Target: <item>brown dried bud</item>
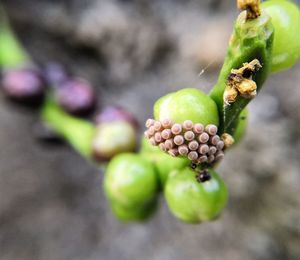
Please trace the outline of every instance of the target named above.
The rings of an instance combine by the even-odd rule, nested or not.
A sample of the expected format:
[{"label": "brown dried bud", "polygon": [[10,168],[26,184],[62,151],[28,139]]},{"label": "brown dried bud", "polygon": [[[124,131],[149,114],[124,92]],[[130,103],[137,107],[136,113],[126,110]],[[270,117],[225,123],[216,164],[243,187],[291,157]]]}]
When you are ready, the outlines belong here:
[{"label": "brown dried bud", "polygon": [[178,148],[178,150],[179,154],[184,156],[188,154],[189,150],[187,145],[180,145]]},{"label": "brown dried bud", "polygon": [[260,0],[237,0],[237,3],[238,9],[242,10],[246,10],[247,12],[247,19],[254,19],[260,16],[261,15],[260,4]]},{"label": "brown dried bud", "polygon": [[183,144],[185,140],[184,140],[183,136],[179,135],[178,135],[174,137],[174,143],[179,146]]},{"label": "brown dried bud", "polygon": [[229,86],[226,86],[223,96],[224,103],[229,105],[230,104],[234,102],[235,102],[236,99],[238,95],[238,91],[233,87]]},{"label": "brown dried bud", "polygon": [[223,133],[221,137],[221,138],[224,143],[225,148],[227,148],[231,146],[234,142],[234,138],[229,134],[227,133]]},{"label": "brown dried bud", "polygon": [[191,131],[187,131],[186,133],[185,131],[184,137],[187,141],[191,141],[195,138],[195,134]]},{"label": "brown dried bud", "polygon": [[256,85],[255,81],[251,80],[252,79],[244,79],[241,83],[236,85],[236,87],[240,94],[245,97],[252,98],[256,96],[257,85]]},{"label": "brown dried bud", "polygon": [[179,124],[174,124],[171,128],[172,133],[176,135],[180,134],[182,131],[182,126]]}]

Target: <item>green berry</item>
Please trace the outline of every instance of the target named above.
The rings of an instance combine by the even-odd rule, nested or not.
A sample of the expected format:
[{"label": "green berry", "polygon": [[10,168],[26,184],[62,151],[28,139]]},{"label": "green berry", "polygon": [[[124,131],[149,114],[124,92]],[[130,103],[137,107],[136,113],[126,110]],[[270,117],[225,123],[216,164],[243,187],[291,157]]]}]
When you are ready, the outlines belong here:
[{"label": "green berry", "polygon": [[199,223],[203,221],[215,219],[226,205],[228,197],[228,192],[224,182],[215,172],[211,170],[209,171],[211,178],[205,182],[201,183],[196,180],[195,173],[191,168],[185,168],[184,170],[178,171],[170,176],[165,187],[165,197],[170,211],[178,218],[189,223]]},{"label": "green berry", "polygon": [[116,156],[109,162],[104,179],[104,189],[107,196],[110,201],[115,202],[124,207],[141,207],[152,201],[156,197],[158,188],[158,182],[156,173],[153,165],[140,155],[131,153],[124,153]]},{"label": "green berry", "polygon": [[296,63],[300,56],[300,11],[297,5],[289,1],[275,0],[271,0],[262,3],[262,7],[266,12],[267,14],[271,16],[273,25],[275,30],[274,37],[273,49],[272,58],[272,66],[271,71],[276,72],[287,69],[294,65]]},{"label": "green berry", "polygon": [[157,200],[155,199],[146,205],[142,207],[134,208],[128,208],[121,205],[119,203],[113,202],[111,204],[112,211],[117,218],[122,221],[143,221],[148,219],[155,211],[157,207]]},{"label": "green berry", "polygon": [[235,132],[233,136],[234,140],[234,145],[235,145],[241,141],[245,135],[248,122],[248,109],[245,108],[241,113],[240,112],[238,123]]},{"label": "green berry", "polygon": [[102,159],[106,160],[110,159],[117,154],[125,152],[131,152],[135,150],[136,144],[136,129],[131,123],[124,121],[115,121],[111,122],[103,123],[97,126],[96,133],[94,137],[92,146],[94,155],[96,159],[102,160]]},{"label": "green berry", "polygon": [[163,152],[156,146],[151,145],[148,139],[144,138],[142,142],[141,155],[143,156],[153,164],[154,164],[156,170],[158,175],[161,187],[164,187],[170,173],[174,170],[178,170],[182,169],[190,164],[190,160],[186,158],[177,157],[173,157]]},{"label": "green berry", "polygon": [[194,123],[201,123],[205,125],[210,124],[219,125],[219,120],[217,106],[213,100],[203,92],[197,89],[190,88],[186,88],[162,97],[155,103],[154,108],[154,116],[156,120],[160,120],[169,119],[175,123],[182,123],[186,120],[190,120]]}]

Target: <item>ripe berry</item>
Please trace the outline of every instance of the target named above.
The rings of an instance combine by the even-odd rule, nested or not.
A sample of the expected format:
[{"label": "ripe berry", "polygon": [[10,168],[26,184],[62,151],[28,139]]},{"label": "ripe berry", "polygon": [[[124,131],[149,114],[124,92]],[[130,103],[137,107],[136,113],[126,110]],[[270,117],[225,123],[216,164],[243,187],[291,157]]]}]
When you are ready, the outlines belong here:
[{"label": "ripe berry", "polygon": [[96,103],[96,99],[94,91],[92,87],[88,81],[81,79],[71,79],[60,84],[58,88],[56,93],[58,102],[62,108],[66,111],[71,114],[78,115],[84,115],[90,113],[94,108]]},{"label": "ripe berry", "polygon": [[2,87],[6,95],[10,98],[14,100],[27,103],[32,104],[40,103],[44,94],[45,86],[44,82],[40,75],[38,71],[31,69],[21,68],[23,69],[13,69],[4,71],[1,82]]}]

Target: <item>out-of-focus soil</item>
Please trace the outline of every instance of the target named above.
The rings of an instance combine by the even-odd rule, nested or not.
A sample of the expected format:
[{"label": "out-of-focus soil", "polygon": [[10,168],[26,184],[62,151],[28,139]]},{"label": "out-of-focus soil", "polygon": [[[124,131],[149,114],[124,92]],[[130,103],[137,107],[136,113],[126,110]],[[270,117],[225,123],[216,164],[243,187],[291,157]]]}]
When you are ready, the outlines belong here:
[{"label": "out-of-focus soil", "polygon": [[[214,259],[275,259],[300,259],[300,85],[300,63],[291,70],[271,76],[260,95],[250,104],[250,120],[247,135],[243,142],[228,153],[218,170],[227,182],[230,192],[229,204],[221,217],[216,221],[199,225],[188,225],[180,222],[171,216],[163,199],[156,215],[146,223],[123,224],[116,220],[109,209],[102,190],[102,179],[103,173],[87,162],[68,147],[61,145],[46,145],[37,141],[32,132],[38,119],[38,114],[11,104],[0,95],[0,259],[45,260],[147,259],[151,260]],[[85,1],[73,0],[56,1],[44,0],[3,0],[16,32],[36,62],[59,61],[68,66],[72,72],[89,79],[94,83],[103,106],[114,103],[124,106],[137,115],[141,125],[152,113],[152,105],[157,98],[171,91],[185,87],[194,87],[207,91],[214,85],[225,53],[236,11],[234,1],[224,0],[191,1],[147,0],[89,0]]]}]

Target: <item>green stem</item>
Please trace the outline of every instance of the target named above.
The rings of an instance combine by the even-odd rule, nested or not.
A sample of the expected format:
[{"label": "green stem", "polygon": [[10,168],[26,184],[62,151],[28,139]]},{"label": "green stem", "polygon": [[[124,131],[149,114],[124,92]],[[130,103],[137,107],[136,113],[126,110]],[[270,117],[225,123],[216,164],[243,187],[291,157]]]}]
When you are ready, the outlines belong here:
[{"label": "green stem", "polygon": [[30,63],[30,58],[25,50],[20,44],[11,29],[7,20],[3,7],[0,4],[0,66],[7,67],[18,67],[28,63]]},{"label": "green stem", "polygon": [[273,38],[273,28],[270,17],[264,13],[256,19],[250,20],[246,20],[246,12],[242,12],[237,19],[232,37],[230,42],[225,60],[218,79],[217,83],[211,91],[210,95],[215,101],[219,109],[220,121],[220,126],[219,128],[221,133],[226,132],[230,134],[234,134],[240,112],[242,111],[251,100],[250,99],[239,96],[235,102],[229,105],[224,104],[223,96],[227,81],[232,69],[237,69],[241,67],[243,63],[252,61],[254,59],[258,59],[263,67],[253,76],[253,80],[257,83],[257,92],[259,92],[270,71],[271,59],[271,54]]},{"label": "green stem", "polygon": [[65,112],[63,110],[54,100],[51,96],[48,96],[41,110],[41,116],[42,120],[46,123],[65,139],[77,152],[87,159],[91,159],[92,151],[92,141],[95,134],[95,125],[88,121],[72,116]]}]

